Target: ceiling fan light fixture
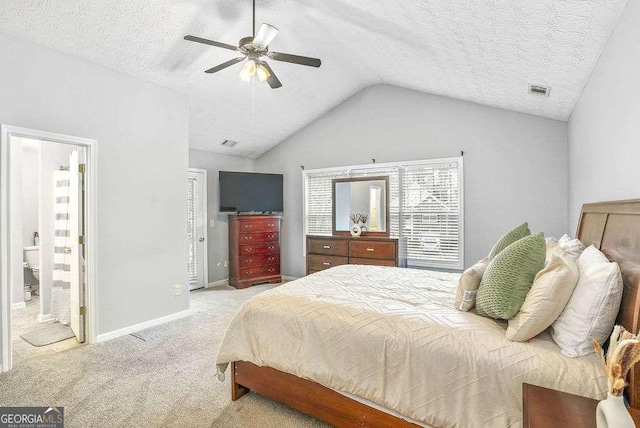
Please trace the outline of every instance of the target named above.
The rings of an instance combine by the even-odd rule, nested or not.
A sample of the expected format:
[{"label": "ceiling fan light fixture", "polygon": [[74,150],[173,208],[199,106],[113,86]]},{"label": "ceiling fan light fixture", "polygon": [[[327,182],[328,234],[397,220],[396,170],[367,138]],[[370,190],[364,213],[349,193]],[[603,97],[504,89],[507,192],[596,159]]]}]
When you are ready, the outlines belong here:
[{"label": "ceiling fan light fixture", "polygon": [[271,43],[278,33],[280,31],[275,27],[267,23],[263,23],[260,28],[253,41],[254,45],[261,46],[259,47],[265,48]]},{"label": "ceiling fan light fixture", "polygon": [[250,58],[245,64],[241,70],[239,75],[240,79],[246,82],[250,81],[253,76],[256,72],[256,64],[254,60]]},{"label": "ceiling fan light fixture", "polygon": [[256,73],[260,81],[265,81],[271,77],[271,74],[267,68],[261,63],[259,63],[256,70]]}]

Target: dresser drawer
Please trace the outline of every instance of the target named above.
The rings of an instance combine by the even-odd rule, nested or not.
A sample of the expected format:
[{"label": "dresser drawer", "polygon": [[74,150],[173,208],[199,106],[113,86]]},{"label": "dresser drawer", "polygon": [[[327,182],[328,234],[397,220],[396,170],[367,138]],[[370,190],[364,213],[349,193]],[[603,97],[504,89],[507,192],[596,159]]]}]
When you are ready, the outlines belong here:
[{"label": "dresser drawer", "polygon": [[349,256],[352,258],[360,258],[384,260],[396,260],[396,242],[382,241],[350,240]]},{"label": "dresser drawer", "polygon": [[239,236],[239,243],[240,245],[261,243],[275,241],[279,240],[279,231],[272,231],[270,232],[246,233],[241,233]]},{"label": "dresser drawer", "polygon": [[250,256],[241,256],[239,259],[239,266],[242,267],[265,266],[268,265],[280,265],[280,254],[257,254]]},{"label": "dresser drawer", "polygon": [[240,279],[253,278],[257,278],[278,275],[280,274],[280,265],[275,265],[271,266],[249,267],[239,268],[239,275]]},{"label": "dresser drawer", "polygon": [[320,239],[314,238],[308,238],[308,252],[312,254],[319,254],[341,256],[348,256],[348,241],[346,240]]},{"label": "dresser drawer", "polygon": [[258,219],[254,220],[249,220],[241,221],[239,227],[240,233],[255,232],[262,232],[279,231],[279,220],[275,219]]},{"label": "dresser drawer", "polygon": [[356,258],[349,258],[349,264],[369,265],[386,266],[395,267],[396,265],[395,260],[379,259]]},{"label": "dresser drawer", "polygon": [[240,256],[243,256],[259,254],[265,254],[278,253],[280,252],[279,245],[276,241],[271,243],[260,244],[250,245],[240,245]]},{"label": "dresser drawer", "polygon": [[336,256],[324,255],[308,254],[308,270],[321,270],[328,269],[335,266],[344,265],[348,263],[348,257]]}]

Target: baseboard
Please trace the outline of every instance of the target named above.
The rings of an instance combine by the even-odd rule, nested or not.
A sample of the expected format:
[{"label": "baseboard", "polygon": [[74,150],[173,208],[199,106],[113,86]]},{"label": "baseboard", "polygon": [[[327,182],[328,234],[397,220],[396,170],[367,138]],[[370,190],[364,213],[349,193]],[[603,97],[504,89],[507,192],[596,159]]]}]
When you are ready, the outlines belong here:
[{"label": "baseboard", "polygon": [[209,283],[205,285],[205,288],[210,288],[218,286],[222,286],[229,285],[229,281],[228,278],[226,279],[220,280]]},{"label": "baseboard", "polygon": [[26,308],[26,302],[20,302],[16,303],[12,303],[11,308],[12,310]]},{"label": "baseboard", "polygon": [[294,281],[300,278],[296,277],[288,276],[282,276],[282,278],[283,282],[287,282]]},{"label": "baseboard", "polygon": [[54,320],[53,316],[50,314],[38,314],[38,318],[37,318],[39,322],[46,322]]},{"label": "baseboard", "polygon": [[117,330],[110,332],[98,335],[96,342],[99,343],[146,329],[152,327],[186,317],[192,314],[191,308],[183,311],[175,313],[162,317],[154,319]]}]

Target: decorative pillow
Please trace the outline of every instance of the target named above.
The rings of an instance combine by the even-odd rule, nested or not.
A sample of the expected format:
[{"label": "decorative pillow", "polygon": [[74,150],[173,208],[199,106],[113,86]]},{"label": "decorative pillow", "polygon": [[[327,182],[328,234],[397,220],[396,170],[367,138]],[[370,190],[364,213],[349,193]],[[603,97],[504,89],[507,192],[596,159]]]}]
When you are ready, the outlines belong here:
[{"label": "decorative pillow", "polygon": [[564,252],[559,245],[559,243],[554,238],[549,237],[545,238],[546,249],[545,266],[549,264],[551,258],[554,254],[558,256],[564,256]]},{"label": "decorative pillow", "polygon": [[560,247],[564,252],[572,261],[576,262],[582,253],[586,249],[582,242],[577,239],[572,239],[566,234],[559,239],[558,243]]},{"label": "decorative pillow", "polygon": [[490,261],[487,257],[472,266],[463,273],[459,281],[455,303],[455,308],[461,311],[468,311],[475,306],[476,294],[483,275]]},{"label": "decorative pillow", "polygon": [[508,323],[506,334],[507,339],[514,341],[523,342],[535,337],[550,326],[558,317],[565,307],[570,298],[577,283],[579,276],[576,264],[568,258],[553,253],[545,268],[538,273],[528,294],[518,313]]},{"label": "decorative pillow", "polygon": [[552,325],[552,338],[561,349],[562,354],[571,357],[580,357],[594,352],[592,338],[603,344],[611,332],[615,322],[622,298],[623,282],[618,264],[609,262],[605,255],[594,246],[590,246],[583,252],[578,260],[579,279],[574,291],[567,305],[558,318]]},{"label": "decorative pillow", "polygon": [[491,260],[483,276],[476,298],[476,310],[477,314],[488,317],[507,320],[513,317],[518,311],[523,303],[536,275],[544,266],[546,250],[544,238],[542,233],[521,238],[507,247]]},{"label": "decorative pillow", "polygon": [[503,236],[498,240],[491,250],[488,256],[489,259],[492,259],[508,246],[513,243],[524,237],[531,235],[527,221],[519,226],[513,229]]}]

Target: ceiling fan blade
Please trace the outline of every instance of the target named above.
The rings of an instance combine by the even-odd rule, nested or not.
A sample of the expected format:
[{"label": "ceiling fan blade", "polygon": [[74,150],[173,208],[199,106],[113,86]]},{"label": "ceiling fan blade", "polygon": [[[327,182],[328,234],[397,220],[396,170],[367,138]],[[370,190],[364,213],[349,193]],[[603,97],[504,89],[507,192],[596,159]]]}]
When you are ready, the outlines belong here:
[{"label": "ceiling fan blade", "polygon": [[321,63],[320,59],[295,55],[275,52],[269,52],[267,55],[274,60],[292,63],[302,65],[314,67],[320,67]]},{"label": "ceiling fan blade", "polygon": [[184,37],[184,40],[195,42],[217,47],[231,50],[236,51],[238,51],[238,47],[231,45],[210,40],[194,36],[188,35]]},{"label": "ceiling fan blade", "polygon": [[277,28],[267,23],[263,23],[256,35],[253,41],[253,44],[263,48],[267,47],[274,39],[277,35],[279,31]]},{"label": "ceiling fan blade", "polygon": [[246,58],[244,57],[238,57],[216,66],[207,70],[205,70],[205,73],[215,73],[242,61]]},{"label": "ceiling fan blade", "polygon": [[261,65],[265,67],[269,73],[269,76],[266,81],[272,89],[276,89],[282,86],[282,84],[266,61],[261,61]]}]

